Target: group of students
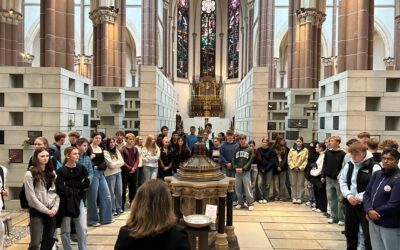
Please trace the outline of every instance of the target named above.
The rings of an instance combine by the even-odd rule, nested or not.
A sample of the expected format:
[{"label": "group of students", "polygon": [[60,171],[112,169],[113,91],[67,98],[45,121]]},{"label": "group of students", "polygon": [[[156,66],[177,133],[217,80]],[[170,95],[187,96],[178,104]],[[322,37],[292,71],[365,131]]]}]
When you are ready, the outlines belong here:
[{"label": "group of students", "polygon": [[[399,249],[400,241],[400,177],[398,143],[392,140],[385,140],[380,143],[367,132],[361,132],[356,139],[351,139],[346,144],[348,148],[347,152],[340,147],[341,140],[340,136],[332,136],[324,140],[324,142],[313,141],[306,147],[301,136],[297,138],[292,148],[286,148],[283,138],[279,137],[272,146],[268,145],[268,138],[263,138],[261,147],[257,149],[253,146],[255,154],[252,171],[256,173],[253,178],[253,186],[262,188],[255,188],[252,195],[259,198],[259,203],[265,203],[268,197],[270,185],[274,185],[273,196],[269,200],[279,200],[286,186],[291,185],[287,190],[294,204],[301,204],[304,200],[305,187],[308,187],[308,199],[307,204],[315,211],[321,213],[328,217],[328,223],[335,223],[345,227],[344,231],[347,241],[347,248],[356,250],[359,245],[364,249]],[[241,203],[236,207],[241,209]],[[279,145],[283,145],[282,149]]]},{"label": "group of students", "polygon": [[[325,213],[329,223],[337,223],[345,226],[345,233],[349,249],[356,249],[360,243],[367,249],[397,249],[400,244],[400,171],[397,166],[400,156],[397,143],[391,140],[383,140],[378,151],[378,142],[365,132],[359,134],[359,138],[347,141],[348,153],[340,148],[341,140],[339,136],[333,136],[320,143],[313,140],[307,147],[301,137],[297,138],[294,145],[289,150],[283,137],[278,136],[271,146],[267,136],[261,140],[261,147],[256,148],[254,140],[247,142],[245,134],[235,135],[231,129],[214,137],[210,126],[199,136],[195,136],[195,128],[192,126],[188,135],[176,131],[168,138],[168,128],[163,126],[158,137],[147,135],[145,142],[142,137],[118,131],[115,138],[106,138],[99,133],[93,133],[90,142],[75,132],[71,132],[68,137],[71,145],[64,150],[64,159],[61,164],[61,147],[65,142],[66,135],[62,133],[55,133],[55,143],[50,145],[45,137],[36,138],[34,145],[35,149],[24,179],[24,188],[29,207],[31,241],[28,249],[52,249],[57,237],[56,228],[61,226],[61,238],[64,249],[71,249],[70,239],[72,233],[76,233],[79,249],[86,249],[87,226],[98,226],[111,223],[112,217],[124,212],[127,188],[132,211],[126,227],[121,229],[120,234],[138,239],[169,232],[185,238],[182,244],[187,244],[187,234],[179,228],[175,228],[170,211],[166,211],[168,220],[150,223],[145,221],[151,211],[139,211],[141,201],[151,206],[151,201],[137,195],[137,188],[150,181],[172,175],[191,155],[191,147],[197,142],[205,143],[209,157],[221,164],[221,169],[225,175],[236,179],[234,199],[237,210],[246,206],[252,211],[254,200],[265,204],[269,200],[280,200],[291,199],[294,204],[300,204],[304,201],[305,185],[309,194],[307,203],[314,211]],[[129,247],[119,237],[116,246],[117,250]],[[166,187],[152,181],[152,186],[160,192]],[[169,204],[170,195],[163,201]],[[148,230],[152,226],[156,226],[155,231]],[[274,190],[270,198],[270,186]],[[148,242],[139,240],[134,244]],[[144,191],[144,196],[152,194]],[[363,235],[358,232],[361,226]]]}]

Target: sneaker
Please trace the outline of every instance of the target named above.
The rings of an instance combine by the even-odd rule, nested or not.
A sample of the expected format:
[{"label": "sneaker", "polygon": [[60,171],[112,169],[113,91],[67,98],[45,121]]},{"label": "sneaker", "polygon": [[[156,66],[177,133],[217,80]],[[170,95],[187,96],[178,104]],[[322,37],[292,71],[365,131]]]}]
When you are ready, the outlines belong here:
[{"label": "sneaker", "polygon": [[323,216],[324,216],[328,218],[330,217],[329,213],[325,212],[324,211]]},{"label": "sneaker", "polygon": [[323,212],[319,209],[315,209],[314,211],[318,213],[319,213]]},{"label": "sneaker", "polygon": [[249,206],[248,209],[249,211],[253,211],[254,207],[255,206]]},{"label": "sneaker", "polygon": [[122,214],[126,211],[122,210],[121,210],[117,213]]},{"label": "sneaker", "polygon": [[96,222],[98,223],[93,224],[89,224],[90,227],[100,227],[100,223]]},{"label": "sneaker", "polygon": [[277,196],[276,198],[275,196],[274,201],[279,201],[280,200]]},{"label": "sneaker", "polygon": [[302,203],[301,199],[298,199],[297,202],[297,204],[301,204]]},{"label": "sneaker", "polygon": [[263,202],[263,200],[258,200],[258,203],[262,204]]},{"label": "sneaker", "polygon": [[345,224],[343,221],[339,221],[338,224],[340,226],[344,226]]},{"label": "sneaker", "polygon": [[311,206],[311,202],[309,201],[308,201],[304,204],[307,206]]},{"label": "sneaker", "polygon": [[333,218],[329,218],[328,221],[329,224],[334,224],[338,223],[338,220],[337,220]]},{"label": "sneaker", "polygon": [[233,206],[235,206],[239,204],[237,203],[239,202],[235,201],[233,202]]},{"label": "sneaker", "polygon": [[266,204],[267,202],[267,200],[265,199],[261,201],[263,202],[261,203]]},{"label": "sneaker", "polygon": [[292,203],[295,204],[297,203],[297,200],[296,199],[292,199]]},{"label": "sneaker", "polygon": [[311,207],[316,208],[316,203],[312,203]]},{"label": "sneaker", "polygon": [[120,215],[116,212],[114,212],[113,215],[115,217],[119,216]]},{"label": "sneaker", "polygon": [[235,209],[241,209],[242,207],[242,205],[238,204],[235,206]]},{"label": "sneaker", "polygon": [[73,242],[78,242],[78,238],[76,233],[72,234],[71,232],[70,236],[70,240]]}]

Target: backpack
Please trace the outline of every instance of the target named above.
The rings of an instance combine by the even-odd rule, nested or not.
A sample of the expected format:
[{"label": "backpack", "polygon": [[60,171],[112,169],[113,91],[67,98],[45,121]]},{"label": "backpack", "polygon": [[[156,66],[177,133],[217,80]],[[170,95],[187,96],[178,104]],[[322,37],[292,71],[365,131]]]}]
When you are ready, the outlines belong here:
[{"label": "backpack", "polygon": [[26,198],[24,186],[24,185],[23,183],[22,188],[19,194],[20,206],[22,209],[26,209],[30,208],[29,204]]}]

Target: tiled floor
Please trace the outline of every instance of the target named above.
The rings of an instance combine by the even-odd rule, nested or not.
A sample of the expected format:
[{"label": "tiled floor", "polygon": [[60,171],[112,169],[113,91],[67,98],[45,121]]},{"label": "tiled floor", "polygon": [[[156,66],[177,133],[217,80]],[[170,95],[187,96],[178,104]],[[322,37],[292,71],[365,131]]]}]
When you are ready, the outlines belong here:
[{"label": "tiled floor", "polygon": [[[310,208],[304,205],[294,205],[288,202],[272,202],[264,205],[255,204],[255,210],[250,212],[244,209],[234,211],[234,225],[240,248],[244,250],[273,249],[345,249],[346,244],[344,235],[340,233],[344,227],[327,224],[327,219],[320,214],[312,212]],[[120,227],[125,224],[127,214],[126,214],[115,219],[115,223],[97,228],[88,227],[88,249],[99,250],[113,249],[114,244]],[[8,250],[19,250],[26,249],[29,242],[29,235],[8,248]],[[13,224],[27,225],[29,219],[26,214],[13,214]]]}]

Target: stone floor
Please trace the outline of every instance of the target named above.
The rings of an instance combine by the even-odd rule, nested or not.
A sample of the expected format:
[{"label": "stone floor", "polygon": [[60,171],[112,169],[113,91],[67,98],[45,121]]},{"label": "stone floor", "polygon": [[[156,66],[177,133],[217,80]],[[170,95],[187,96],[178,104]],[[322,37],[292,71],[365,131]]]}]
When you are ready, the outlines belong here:
[{"label": "stone floor", "polygon": [[[254,211],[248,211],[244,209],[234,211],[234,225],[240,248],[242,250],[275,249],[345,249],[345,238],[341,231],[343,227],[336,225],[327,224],[326,218],[321,214],[315,213],[308,207],[304,205],[294,205],[288,202],[272,202],[267,204],[255,204]],[[125,224],[127,214],[126,214],[115,219],[115,223],[97,228],[88,227],[88,249],[94,250],[113,249],[114,244],[120,227]],[[29,235],[10,246],[6,250],[26,250],[29,242]],[[29,220],[26,214],[13,214],[13,224],[16,226],[26,226]]]}]

